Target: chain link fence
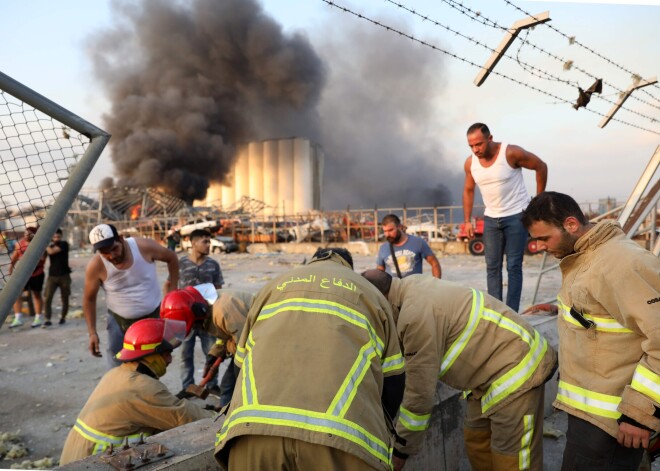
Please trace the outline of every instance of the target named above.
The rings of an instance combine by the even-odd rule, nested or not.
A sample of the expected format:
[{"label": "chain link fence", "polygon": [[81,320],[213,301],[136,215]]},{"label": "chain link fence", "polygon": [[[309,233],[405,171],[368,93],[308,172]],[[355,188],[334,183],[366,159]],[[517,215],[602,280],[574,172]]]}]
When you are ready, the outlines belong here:
[{"label": "chain link fence", "polygon": [[[0,72],[0,322],[0,326],[4,322],[14,301],[19,297],[28,279],[42,269],[46,246],[74,200],[108,140],[109,135],[70,112]],[[33,235],[33,229],[38,229]]]}]

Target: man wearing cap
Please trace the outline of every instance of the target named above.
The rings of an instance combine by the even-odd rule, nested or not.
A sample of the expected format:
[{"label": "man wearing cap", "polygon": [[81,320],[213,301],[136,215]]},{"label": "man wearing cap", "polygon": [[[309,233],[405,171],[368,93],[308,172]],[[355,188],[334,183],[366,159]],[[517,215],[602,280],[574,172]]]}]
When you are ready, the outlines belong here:
[{"label": "man wearing cap", "polygon": [[106,373],[85,404],[66,440],[60,459],[60,466],[102,452],[111,446],[118,447],[127,439],[129,444],[139,442],[141,438],[214,415],[212,411],[205,410],[193,403],[176,398],[160,380],[172,360],[171,351],[177,347],[185,336],[185,323],[168,319],[144,319],[133,324],[125,334],[123,348],[117,356],[122,364]]},{"label": "man wearing cap", "polygon": [[96,300],[100,286],[105,290],[108,310],[108,361],[110,368],[118,365],[114,357],[121,350],[123,336],[130,325],[138,320],[149,317],[158,318],[161,294],[156,272],[155,260],[167,263],[171,289],[178,288],[179,268],[176,254],[150,239],[142,238],[125,238],[118,234],[117,230],[112,224],[100,224],[90,231],[89,239],[94,251],[98,253],[89,262],[86,271],[83,298],[83,310],[87,324],[89,336],[89,349],[93,356],[101,357],[100,343],[96,328]]}]

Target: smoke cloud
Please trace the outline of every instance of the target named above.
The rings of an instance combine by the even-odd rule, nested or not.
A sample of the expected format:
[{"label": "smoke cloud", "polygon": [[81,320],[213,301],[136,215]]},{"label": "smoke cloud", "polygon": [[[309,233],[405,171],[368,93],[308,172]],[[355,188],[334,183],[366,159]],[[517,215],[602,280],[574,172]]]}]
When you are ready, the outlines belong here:
[{"label": "smoke cloud", "polygon": [[236,144],[244,141],[282,136],[302,135],[318,141],[320,134],[316,108],[325,80],[325,71],[321,61],[305,37],[299,34],[285,35],[281,27],[252,0],[196,0],[189,2],[159,0],[128,4],[120,2],[112,4],[119,22],[115,28],[100,35],[91,50],[95,74],[103,85],[112,104],[110,112],[104,117],[106,128],[112,135],[110,143],[119,185],[159,187],[188,201],[204,198],[210,181],[222,182],[233,163]]},{"label": "smoke cloud", "polygon": [[[323,59],[329,66],[329,80],[320,105],[320,113],[323,118],[323,146],[327,156],[323,204],[329,208],[339,208],[351,205],[388,207],[443,205],[452,204],[452,196],[462,184],[462,177],[448,170],[442,156],[440,102],[439,97],[444,87],[444,62],[440,54],[389,32],[354,21],[349,21],[339,12],[331,18],[331,23],[346,25],[317,45]],[[385,22],[403,30],[409,29],[390,17]]]},{"label": "smoke cloud", "polygon": [[[325,152],[322,206],[326,209],[353,207],[390,207],[452,204],[452,195],[460,194],[462,175],[448,171],[443,156],[439,93],[443,90],[444,65],[441,54],[339,13],[333,13],[325,27],[315,29],[315,48],[303,34],[284,34],[281,27],[253,0],[192,0],[188,2],[146,0],[136,3],[114,3],[119,24],[99,37],[92,50],[95,74],[103,84],[113,108],[105,117],[106,127],[113,136],[110,142],[119,186],[154,186],[190,201],[203,198],[210,181],[222,182],[232,166],[237,143],[268,138],[304,137],[320,143]],[[407,30],[395,19],[386,21]]]}]

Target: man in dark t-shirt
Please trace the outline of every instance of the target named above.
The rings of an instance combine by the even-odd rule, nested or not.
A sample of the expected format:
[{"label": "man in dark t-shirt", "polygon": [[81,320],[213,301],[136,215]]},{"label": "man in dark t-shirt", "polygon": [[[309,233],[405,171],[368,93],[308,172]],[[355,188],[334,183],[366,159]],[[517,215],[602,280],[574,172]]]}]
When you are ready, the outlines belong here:
[{"label": "man in dark t-shirt", "polygon": [[68,312],[69,299],[71,290],[71,282],[69,262],[69,246],[67,242],[62,239],[62,230],[58,228],[46,250],[50,261],[48,276],[46,283],[45,296],[45,321],[44,326],[51,326],[52,302],[55,292],[59,287],[60,291],[62,308],[59,324],[64,324],[66,316]]}]

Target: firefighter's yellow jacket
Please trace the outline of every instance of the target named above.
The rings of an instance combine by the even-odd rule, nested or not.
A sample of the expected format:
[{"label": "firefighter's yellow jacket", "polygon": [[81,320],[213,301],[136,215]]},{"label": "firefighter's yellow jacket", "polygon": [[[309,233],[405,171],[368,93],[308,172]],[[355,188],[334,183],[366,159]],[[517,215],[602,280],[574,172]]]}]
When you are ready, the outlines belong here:
[{"label": "firefighter's yellow jacket", "polygon": [[[658,408],[660,404],[660,259],[625,236],[619,225],[609,220],[597,224],[575,243],[575,253],[563,258],[560,263],[563,278],[562,287],[558,297],[559,305],[558,329],[560,341],[560,384],[555,406],[587,421],[616,437],[618,432],[618,420],[622,414],[655,431],[660,431]],[[593,326],[586,328],[571,314],[571,307]]]},{"label": "firefighter's yellow jacket", "polygon": [[203,329],[218,339],[209,352],[210,355],[224,358],[229,354],[233,355],[236,351],[236,346],[246,321],[247,315],[254,298],[253,294],[248,292],[230,289],[222,289],[217,290],[218,298],[214,303],[212,307],[212,316],[206,319]]},{"label": "firefighter's yellow jacket", "polygon": [[235,362],[241,369],[225,421],[216,438],[216,458],[226,469],[231,439],[246,435],[264,435],[286,437],[338,449],[358,457],[376,469],[389,470],[391,463],[392,441],[381,402],[384,377],[403,373],[404,365],[390,306],[385,298],[365,279],[353,271],[343,259],[333,253],[330,260],[313,261],[308,265],[293,270],[271,281],[257,294],[238,344]]},{"label": "firefighter's yellow jacket", "polygon": [[140,435],[149,436],[190,422],[209,417],[213,417],[215,413],[203,409],[189,401],[179,399],[172,395],[164,384],[156,378],[137,371],[139,362],[127,362],[107,372],[92,393],[79,415],[74,426],[67,436],[60,459],[60,465],[79,460],[91,455],[101,453],[111,445],[115,447],[120,446],[126,437],[132,445],[139,441]]},{"label": "firefighter's yellow jacket", "polygon": [[406,387],[396,427],[397,433],[406,441],[405,445],[397,443],[396,449],[405,454],[413,454],[419,451],[424,432],[428,427],[434,403],[438,379],[459,390],[470,391],[480,401],[483,415],[488,416],[505,406],[521,394],[544,383],[552,373],[557,363],[557,354],[544,338],[521,317],[500,301],[477,290],[427,275],[413,275],[402,279],[394,278],[387,298],[393,306],[401,306],[396,323],[406,362]]}]

